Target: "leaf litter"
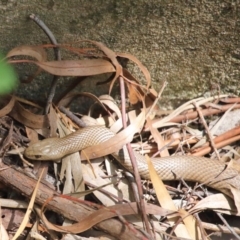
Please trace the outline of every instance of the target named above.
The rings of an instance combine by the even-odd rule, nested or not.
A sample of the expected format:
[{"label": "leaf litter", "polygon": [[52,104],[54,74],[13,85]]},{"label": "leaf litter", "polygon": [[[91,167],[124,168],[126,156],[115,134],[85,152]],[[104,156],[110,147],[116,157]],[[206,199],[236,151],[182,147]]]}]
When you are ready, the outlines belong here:
[{"label": "leaf litter", "polygon": [[[151,163],[151,156],[191,155],[215,158],[219,155],[221,161],[225,161],[228,167],[238,169],[239,148],[237,142],[240,138],[238,113],[240,106],[240,99],[234,96],[222,95],[193,99],[185,103],[170,113],[161,110],[161,94],[166,86],[166,81],[158,94],[151,86],[151,77],[146,67],[134,56],[128,53],[116,53],[100,42],[84,40],[75,45],[83,44],[83,47],[77,47],[73,44],[52,44],[37,46],[19,46],[13,49],[7,54],[8,62],[14,65],[26,63],[36,65],[38,70],[28,75],[36,76],[45,71],[50,75],[74,78],[83,77],[76,85],[84,81],[91,81],[91,76],[109,73],[105,83],[108,94],[97,96],[90,92],[80,92],[66,86],[59,95],[50,102],[39,101],[35,102],[12,95],[1,96],[0,122],[1,146],[1,159],[0,180],[3,184],[2,191],[16,191],[27,198],[22,199],[17,194],[6,197],[19,201],[23,200],[29,204],[21,226],[14,230],[14,240],[21,234],[31,235],[24,230],[32,230],[31,236],[54,238],[60,233],[80,234],[85,231],[89,239],[97,227],[99,237],[108,235],[119,239],[150,239],[211,239],[211,235],[218,233],[239,236],[240,228],[233,223],[239,221],[239,190],[231,187],[232,198],[198,184],[181,181],[164,185]],[[42,162],[26,159],[21,161],[23,149],[27,147],[29,143],[51,137],[62,137],[76,131],[85,125],[104,125],[117,134],[113,138],[96,146],[89,147],[80,152],[73,153],[56,162]],[[129,176],[109,155],[130,143],[134,150],[146,155],[151,181],[143,179],[136,184],[134,175]],[[72,110],[70,105],[82,97],[94,100],[91,106],[86,105],[87,115]],[[48,51],[57,48],[73,56],[70,60],[56,60],[48,59]],[[131,70],[120,64],[121,58],[126,59],[137,66],[142,77],[141,81],[132,75]],[[231,216],[233,220],[229,225],[219,217],[219,213]],[[120,102],[113,99],[112,92],[119,88]],[[219,125],[231,125],[232,126],[217,132]],[[1,208],[9,208],[8,203],[3,202]],[[204,211],[208,212],[209,219],[204,218]],[[71,221],[69,226],[64,226],[67,219]],[[207,125],[203,126],[203,117]],[[14,229],[8,229],[8,234]],[[20,87],[27,83],[20,83]],[[45,114],[47,104],[49,108]],[[29,166],[25,161],[31,162]],[[220,224],[221,228],[215,229]],[[179,198],[181,203],[177,205]],[[61,220],[55,220],[61,216]]]}]

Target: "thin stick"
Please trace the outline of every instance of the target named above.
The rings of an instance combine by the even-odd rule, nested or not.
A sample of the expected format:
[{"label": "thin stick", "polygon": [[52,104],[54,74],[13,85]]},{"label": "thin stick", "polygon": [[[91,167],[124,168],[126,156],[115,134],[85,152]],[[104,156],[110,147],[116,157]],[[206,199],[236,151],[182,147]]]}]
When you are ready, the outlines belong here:
[{"label": "thin stick", "polygon": [[236,238],[236,239],[240,240],[240,236],[235,232],[234,228],[231,227],[225,219],[225,217],[224,219],[221,213],[217,213],[218,216],[222,221],[228,229]]},{"label": "thin stick", "polygon": [[133,175],[131,175],[133,174],[127,171],[125,171],[124,174],[131,186],[132,191],[134,196],[134,198],[138,204],[140,202],[139,198],[139,194],[137,188],[136,182]]},{"label": "thin stick", "polygon": [[[102,188],[100,189],[98,189],[98,191],[103,193],[108,196],[117,200],[120,202],[128,203],[131,202],[127,199],[121,198],[110,192]],[[98,186],[91,183],[87,181],[84,181],[86,185],[87,185],[92,188],[97,188]]]},{"label": "thin stick", "polygon": [[[141,184],[141,179],[138,171],[136,159],[131,146],[130,143],[127,143],[126,146],[127,147],[131,162],[132,163],[133,171],[135,177],[139,195],[139,197],[140,203],[139,201],[140,207],[140,211],[142,214],[147,232],[147,233],[151,235],[151,232],[147,216],[145,206],[143,199],[143,192]],[[123,128],[125,128],[127,127],[126,120],[126,116],[125,109],[126,111],[125,102],[125,90],[124,81],[122,77],[120,76],[119,78],[120,84],[121,100],[122,104],[121,104]],[[138,202],[138,199],[136,199],[136,202]]]},{"label": "thin stick", "polygon": [[195,106],[200,118],[201,119],[207,133],[209,138],[209,140],[214,151],[218,159],[220,160],[220,157],[218,152],[214,141],[211,133],[208,127],[201,111],[199,108],[199,107],[196,102],[193,102],[194,107]]},{"label": "thin stick", "polygon": [[87,126],[85,122],[81,119],[79,118],[70,111],[64,107],[62,106],[60,106],[59,109],[61,111],[67,116],[80,127],[85,127]]},{"label": "thin stick", "polygon": [[[232,137],[222,141],[215,144],[215,147],[218,149],[228,145],[237,141],[240,140],[240,135],[239,135]],[[203,156],[211,152],[211,147],[206,147],[204,148],[199,151],[192,154],[190,155],[197,156]]]},{"label": "thin stick", "polygon": [[11,142],[11,146],[14,147],[22,161],[22,162],[31,167],[33,167],[35,166],[26,160],[24,158],[22,154],[18,148],[17,144],[16,146],[13,142]]},{"label": "thin stick", "polygon": [[200,219],[198,214],[194,214],[194,216],[196,220],[196,221],[201,233],[201,237],[203,240],[207,240],[208,239],[204,233],[205,233],[204,229],[202,225],[202,223]]},{"label": "thin stick", "polygon": [[[57,41],[55,37],[51,31],[46,25],[39,17],[34,14],[31,14],[30,17],[46,34],[50,40],[52,44],[57,45],[58,45]],[[51,85],[50,90],[48,96],[47,103],[45,109],[45,114],[47,114],[49,110],[51,104],[55,94],[57,83],[57,82],[59,78],[58,76],[54,76]],[[56,47],[54,49],[55,56],[55,60],[61,60],[60,48]]]},{"label": "thin stick", "polygon": [[[224,105],[219,105],[220,107],[220,109],[213,108],[201,109],[203,116],[210,116],[212,115],[221,113],[226,111],[230,108],[232,107],[232,109],[238,109],[240,108],[240,104],[236,104],[233,108],[233,104],[228,104]],[[192,112],[190,112],[185,114],[181,114],[169,120],[168,122],[173,122],[177,123],[188,120],[194,119],[198,117],[198,112],[196,111]],[[156,119],[154,121],[153,119],[153,124],[158,121],[160,120]]]},{"label": "thin stick", "polygon": [[161,96],[163,91],[167,85],[168,83],[169,82],[165,81],[164,82],[161,89],[158,94],[157,97],[149,110],[146,115],[146,120],[149,116],[150,115],[151,115],[154,108],[159,100]]},{"label": "thin stick", "polygon": [[[240,127],[238,126],[234,128],[233,128],[228,131],[223,133],[224,134],[219,135],[214,138],[214,143],[216,144],[220,142],[231,138],[240,134]],[[195,148],[192,150],[197,153],[199,151],[200,151],[205,148],[209,146],[209,142],[204,143],[201,147]]]},{"label": "thin stick", "polygon": [[[55,37],[52,32],[40,18],[34,14],[31,14],[29,17],[43,30],[51,42],[52,44],[57,45],[58,45],[57,41]],[[60,60],[61,59],[61,55],[58,47],[56,47],[55,49],[54,47],[55,57],[55,58]]]},{"label": "thin stick", "polygon": [[[229,229],[226,226],[214,224],[210,223],[202,222],[203,227],[208,230],[215,232],[220,231],[223,233],[230,233]],[[236,233],[240,234],[240,228],[238,227],[232,227]]]}]

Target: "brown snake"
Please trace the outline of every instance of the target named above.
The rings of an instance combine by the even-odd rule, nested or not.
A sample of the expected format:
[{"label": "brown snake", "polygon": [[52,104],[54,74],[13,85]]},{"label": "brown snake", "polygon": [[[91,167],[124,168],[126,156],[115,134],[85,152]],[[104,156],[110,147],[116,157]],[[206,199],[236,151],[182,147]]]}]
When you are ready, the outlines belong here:
[{"label": "brown snake", "polygon": [[[217,160],[212,160],[204,157],[186,156],[168,156],[170,157],[156,158],[152,158],[152,162],[159,176],[164,180],[176,180],[180,178],[190,181],[202,183],[220,191],[231,197],[230,187],[240,190],[240,176],[237,170],[229,167],[227,169],[225,164]],[[67,155],[81,150],[90,146],[93,146],[108,140],[115,135],[111,130],[101,126],[91,126],[77,131],[62,138],[49,138],[31,145],[25,150],[24,155],[30,159],[41,160],[57,160]],[[127,169],[132,172],[132,165],[127,151],[125,147],[117,153],[112,153],[113,156]],[[134,152],[138,165],[139,172],[142,178],[146,179],[150,179],[148,168],[145,157],[136,152]]]}]

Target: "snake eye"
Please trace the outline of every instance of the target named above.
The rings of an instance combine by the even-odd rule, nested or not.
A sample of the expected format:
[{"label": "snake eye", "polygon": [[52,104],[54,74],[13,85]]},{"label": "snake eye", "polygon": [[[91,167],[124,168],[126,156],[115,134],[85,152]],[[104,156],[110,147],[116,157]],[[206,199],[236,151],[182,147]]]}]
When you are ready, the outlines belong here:
[{"label": "snake eye", "polygon": [[38,159],[42,157],[41,155],[34,155],[35,159]]}]

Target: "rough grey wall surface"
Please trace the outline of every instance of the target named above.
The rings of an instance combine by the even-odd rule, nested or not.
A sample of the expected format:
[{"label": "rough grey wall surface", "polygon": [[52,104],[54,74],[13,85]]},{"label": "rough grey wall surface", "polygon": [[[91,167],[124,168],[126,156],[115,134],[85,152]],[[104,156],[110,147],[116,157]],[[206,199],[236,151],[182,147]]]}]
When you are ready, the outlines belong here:
[{"label": "rough grey wall surface", "polygon": [[83,39],[90,39],[102,42],[115,51],[128,52],[139,58],[148,68],[151,74],[154,88],[159,89],[163,80],[167,80],[169,85],[164,94],[170,99],[185,99],[219,88],[226,92],[239,93],[239,80],[240,48],[239,44],[240,22],[239,1],[222,1],[212,0],[194,1],[178,0],[174,1],[146,0],[131,1],[97,0],[88,1],[78,0],[40,0],[0,0],[0,26],[1,36],[0,41],[1,51],[5,53],[12,48],[19,45],[48,43],[48,40],[45,35],[28,17],[31,12],[40,16],[53,32],[60,43],[68,43]]}]

